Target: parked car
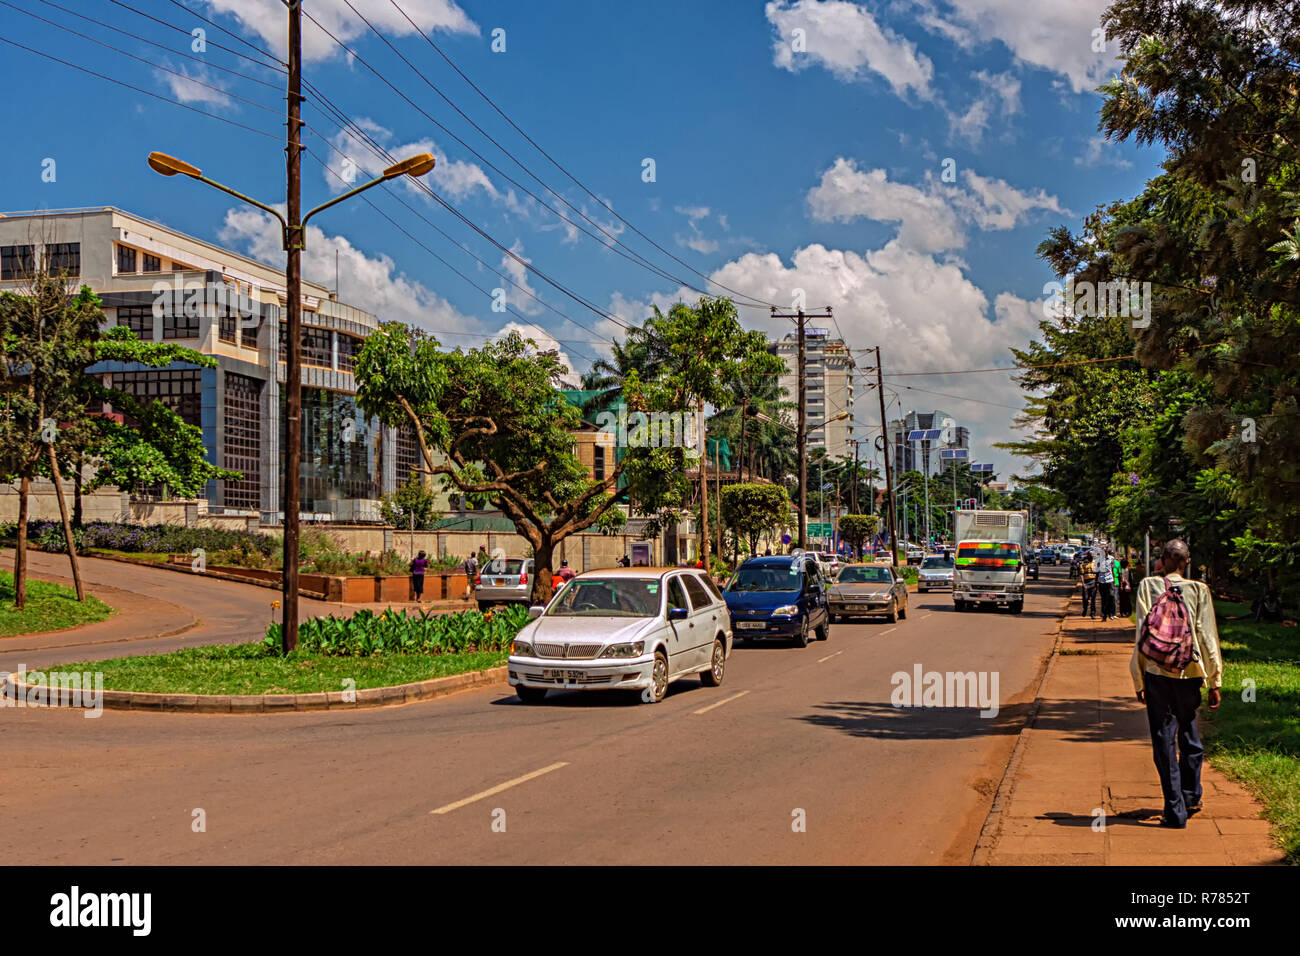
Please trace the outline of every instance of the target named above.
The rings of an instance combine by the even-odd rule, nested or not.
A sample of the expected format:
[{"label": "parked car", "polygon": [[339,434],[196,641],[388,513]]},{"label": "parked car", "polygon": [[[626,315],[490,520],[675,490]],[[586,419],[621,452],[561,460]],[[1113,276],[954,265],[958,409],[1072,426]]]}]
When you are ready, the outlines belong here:
[{"label": "parked car", "polygon": [[839,555],[833,552],[826,551],[816,552],[818,561],[824,577],[827,581],[832,580],[839,571],[842,565]]},{"label": "parked car", "polygon": [[723,591],[735,637],[748,640],[771,639],[791,640],[798,646],[807,646],[813,636],[824,641],[829,637],[826,584],[815,557],[807,552],[791,555],[749,558],[737,569]]},{"label": "parked car", "polygon": [[944,588],[951,589],[955,562],[950,556],[942,555],[929,555],[923,559],[918,570],[918,592],[925,593],[936,588]]},{"label": "parked car", "polygon": [[569,580],[546,607],[530,607],[535,619],[519,632],[512,644],[508,662],[508,680],[524,703],[539,703],[550,689],[628,689],[642,692],[642,700],[651,703],[662,700],[671,681],[698,673],[706,686],[721,685],[733,643],[727,607],[717,587],[707,574],[697,569],[662,569],[638,567],[585,572]]},{"label": "parked car", "polygon": [[829,591],[829,606],[830,620],[833,624],[842,618],[886,615],[891,623],[906,618],[908,597],[905,580],[899,571],[891,566],[850,565],[843,568]]},{"label": "parked car", "polygon": [[480,610],[486,610],[495,604],[506,603],[527,603],[531,601],[532,579],[534,561],[530,558],[507,558],[489,560],[480,570],[477,578],[475,595]]}]

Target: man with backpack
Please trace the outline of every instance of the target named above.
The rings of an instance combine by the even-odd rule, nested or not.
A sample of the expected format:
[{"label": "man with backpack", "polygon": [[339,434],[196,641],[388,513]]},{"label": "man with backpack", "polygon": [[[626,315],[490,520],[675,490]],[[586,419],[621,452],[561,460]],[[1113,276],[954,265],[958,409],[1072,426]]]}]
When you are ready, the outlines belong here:
[{"label": "man with backpack", "polygon": [[1203,749],[1196,723],[1203,682],[1208,686],[1208,707],[1215,711],[1221,704],[1222,662],[1211,592],[1205,583],[1184,578],[1191,559],[1186,542],[1176,538],[1164,546],[1159,573],[1143,579],[1136,592],[1136,642],[1130,668],[1138,699],[1146,704],[1154,757],[1165,801],[1160,826],[1184,829],[1188,816],[1200,810],[1202,791],[1200,780]]}]

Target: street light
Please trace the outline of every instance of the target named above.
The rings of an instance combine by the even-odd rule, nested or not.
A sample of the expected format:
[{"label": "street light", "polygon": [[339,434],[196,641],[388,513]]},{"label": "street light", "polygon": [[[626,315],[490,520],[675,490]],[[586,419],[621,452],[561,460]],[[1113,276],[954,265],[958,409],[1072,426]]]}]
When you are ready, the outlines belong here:
[{"label": "street light", "polygon": [[[805,482],[801,481],[800,488],[801,506],[799,510],[799,541],[800,547],[806,547],[806,516],[805,512],[806,498]],[[845,410],[812,426],[805,426],[804,434],[817,430],[827,424],[850,418],[850,412]],[[756,410],[751,413],[750,417],[791,430],[798,434],[798,429],[791,426],[781,421]]]},{"label": "street light", "polygon": [[286,251],[287,336],[285,416],[287,420],[282,502],[284,524],[282,588],[282,648],[286,653],[296,648],[298,635],[299,482],[301,455],[301,252],[305,247],[305,225],[312,216],[370,188],[400,176],[422,177],[435,167],[435,159],[430,153],[420,153],[387,167],[380,176],[300,215],[300,156],[297,73],[300,68],[295,42],[300,43],[299,23],[300,7],[293,5],[290,12],[291,65],[289,91],[289,141],[287,169],[288,220],[274,208],[202,175],[200,168],[159,151],[149,153],[148,166],[163,176],[185,175],[273,215],[281,223],[283,247]]}]

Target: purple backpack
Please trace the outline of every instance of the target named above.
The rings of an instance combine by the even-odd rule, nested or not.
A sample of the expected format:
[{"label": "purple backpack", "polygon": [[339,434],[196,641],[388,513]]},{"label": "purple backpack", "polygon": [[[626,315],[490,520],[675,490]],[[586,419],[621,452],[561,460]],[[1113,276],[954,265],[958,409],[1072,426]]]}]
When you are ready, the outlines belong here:
[{"label": "purple backpack", "polygon": [[1195,641],[1187,606],[1179,586],[1172,585],[1168,578],[1164,578],[1165,590],[1156,600],[1144,620],[1138,646],[1139,652],[1165,670],[1182,672],[1196,657]]}]

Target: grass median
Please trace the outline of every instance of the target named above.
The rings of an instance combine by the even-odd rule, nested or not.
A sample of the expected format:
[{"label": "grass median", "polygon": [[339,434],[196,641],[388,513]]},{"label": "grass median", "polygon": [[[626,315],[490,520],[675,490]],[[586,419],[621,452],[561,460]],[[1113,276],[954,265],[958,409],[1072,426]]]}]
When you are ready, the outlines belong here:
[{"label": "grass median", "polygon": [[1214,765],[1245,785],[1264,805],[1266,815],[1275,826],[1275,833],[1289,863],[1300,864],[1300,628],[1252,621],[1248,605],[1215,601],[1224,661],[1223,702],[1218,712],[1200,711],[1210,724],[1206,750]]},{"label": "grass median", "polygon": [[298,694],[341,691],[352,687],[344,681],[355,681],[355,690],[392,686],[495,667],[504,663],[508,654],[504,650],[441,654],[401,654],[364,657],[334,656],[299,650],[286,656],[260,643],[189,648],[162,655],[129,657],[57,665],[53,670],[102,673],[105,690],[157,693],[223,695]]},{"label": "grass median", "polygon": [[13,573],[0,571],[0,637],[6,637],[62,630],[107,619],[115,610],[89,594],[84,602],[79,602],[73,589],[53,583],[27,579],[27,604],[21,611],[14,606]]}]

